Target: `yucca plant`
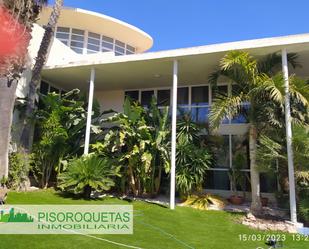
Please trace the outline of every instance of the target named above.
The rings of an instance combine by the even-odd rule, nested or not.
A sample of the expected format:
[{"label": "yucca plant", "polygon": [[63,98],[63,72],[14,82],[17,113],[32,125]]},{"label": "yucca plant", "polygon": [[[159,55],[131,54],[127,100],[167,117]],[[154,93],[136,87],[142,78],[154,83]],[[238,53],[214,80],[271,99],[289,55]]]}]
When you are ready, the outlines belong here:
[{"label": "yucca plant", "polygon": [[67,171],[59,175],[58,179],[59,183],[59,188],[66,191],[72,191],[76,194],[83,194],[85,198],[89,199],[91,195],[92,190],[100,191],[107,190],[114,186],[114,177],[119,177],[119,167],[113,166],[111,162],[106,158],[101,158],[94,154],[89,155],[78,158],[75,158],[70,161],[67,168]]},{"label": "yucca plant", "polygon": [[214,205],[219,208],[222,209],[225,207],[226,203],[227,202],[223,199],[217,196],[206,194],[202,194],[204,195],[192,195],[188,196],[187,200],[182,204],[185,206],[189,206],[197,209],[204,210],[208,210],[208,209],[210,205]]}]

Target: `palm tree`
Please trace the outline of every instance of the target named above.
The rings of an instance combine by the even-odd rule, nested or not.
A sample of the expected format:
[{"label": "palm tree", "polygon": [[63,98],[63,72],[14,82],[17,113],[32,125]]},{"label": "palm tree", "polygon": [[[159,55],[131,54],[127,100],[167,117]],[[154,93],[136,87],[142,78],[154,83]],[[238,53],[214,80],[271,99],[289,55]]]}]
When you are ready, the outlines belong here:
[{"label": "palm tree", "polygon": [[[272,54],[259,61],[255,59],[246,52],[238,51],[233,51],[226,54],[220,62],[220,69],[216,71],[210,76],[209,80],[211,84],[216,84],[220,76],[224,76],[233,82],[233,90],[232,94],[227,96],[219,95],[215,99],[210,112],[210,126],[214,128],[218,127],[225,118],[231,118],[235,117],[241,113],[245,115],[249,124],[249,143],[250,161],[251,183],[252,200],[251,207],[252,212],[258,213],[262,210],[260,199],[260,185],[259,174],[256,165],[257,140],[259,135],[259,125],[267,123],[271,126],[270,114],[266,120],[265,114],[268,103],[275,103],[280,111],[284,111],[284,82],[282,74],[276,72],[281,62],[280,56],[276,54]],[[299,83],[295,77],[290,77],[290,85],[291,97],[304,106],[308,106],[307,95],[304,85]],[[294,67],[298,66],[296,60],[297,56],[291,53],[288,57],[290,64]]]},{"label": "palm tree", "polygon": [[40,84],[40,78],[41,72],[46,61],[50,48],[52,44],[52,40],[54,35],[55,28],[57,24],[63,4],[64,0],[56,0],[47,25],[45,27],[45,32],[37,55],[35,64],[32,70],[32,77],[29,85],[29,89],[28,98],[25,116],[25,120],[21,136],[21,144],[23,148],[29,151],[31,142],[30,138],[31,130],[32,126],[29,120],[33,113],[36,108],[35,102],[37,94],[38,89]]},{"label": "palm tree", "polygon": [[7,25],[2,25],[1,30],[2,36],[2,43],[7,38],[10,45],[12,45],[12,40],[9,38],[19,37],[16,40],[15,48],[11,51],[7,50],[5,55],[0,54],[0,134],[1,140],[0,147],[0,177],[7,177],[8,173],[8,156],[11,133],[12,117],[15,100],[15,94],[19,78],[20,78],[27,60],[27,48],[31,37],[30,33],[33,25],[41,9],[42,5],[46,3],[46,1],[40,0],[17,0],[13,1],[9,0],[0,0],[1,23],[4,23],[4,18]]}]

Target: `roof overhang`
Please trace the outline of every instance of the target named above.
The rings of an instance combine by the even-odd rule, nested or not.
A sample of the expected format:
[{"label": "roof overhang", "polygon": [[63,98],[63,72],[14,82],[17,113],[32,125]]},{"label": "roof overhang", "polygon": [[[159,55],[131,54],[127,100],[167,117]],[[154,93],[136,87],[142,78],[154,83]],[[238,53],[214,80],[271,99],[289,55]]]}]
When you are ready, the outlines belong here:
[{"label": "roof overhang", "polygon": [[[77,29],[87,30],[91,32],[102,34],[115,38],[132,46],[136,48],[138,53],[144,52],[152,47],[153,43],[152,37],[140,29],[134,26],[122,21],[112,17],[95,12],[77,8],[64,7],[61,12],[57,25],[59,26],[76,28]],[[41,25],[47,25],[52,9],[51,7],[45,7],[41,12],[37,23]]]},{"label": "roof overhang", "polygon": [[165,86],[171,86],[172,80],[172,63],[176,58],[179,62],[179,81],[180,85],[195,84],[205,84],[210,73],[217,67],[220,60],[228,51],[235,50],[244,50],[255,56],[262,56],[271,53],[280,52],[282,48],[286,48],[290,52],[298,53],[299,57],[298,60],[302,67],[290,72],[302,77],[308,77],[309,61],[309,34],[296,35],[235,42],[172,50],[124,56],[104,57],[104,53],[94,59],[87,60],[86,57],[81,61],[73,61],[64,65],[57,65],[49,67],[45,67],[42,74],[43,78],[66,89],[76,88],[87,89],[90,75],[90,71],[93,66],[96,70],[96,75],[95,86],[97,90],[109,90],[124,89],[147,88]]}]

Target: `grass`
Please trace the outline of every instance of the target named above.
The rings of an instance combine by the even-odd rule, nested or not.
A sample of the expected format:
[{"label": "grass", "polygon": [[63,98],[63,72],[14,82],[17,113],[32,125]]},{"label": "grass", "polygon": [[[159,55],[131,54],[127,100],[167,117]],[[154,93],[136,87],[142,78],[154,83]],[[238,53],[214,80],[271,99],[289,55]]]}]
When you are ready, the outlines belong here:
[{"label": "grass", "polygon": [[[141,201],[132,202],[135,211],[138,215],[134,217],[134,235],[95,235],[95,237],[89,237],[82,235],[0,235],[0,248],[32,248],[36,249],[43,248],[47,248],[51,249],[56,248],[106,248],[110,249],[119,248],[127,248],[109,243],[99,239],[105,239],[141,248],[158,249],[179,249],[183,248],[220,249],[225,248],[234,249],[255,249],[259,247],[268,248],[263,241],[240,241],[239,235],[244,234],[275,234],[272,232],[263,232],[250,229],[244,225],[238,224],[234,221],[240,216],[221,211],[201,211],[186,207],[178,207],[173,211],[158,205],[146,203]],[[128,202],[114,198],[108,198],[101,200],[80,200],[63,196],[52,190],[45,191],[27,192],[26,193],[10,192],[7,201],[8,204],[128,204]],[[309,248],[309,242],[297,242],[292,240],[292,236],[287,234],[284,244],[284,248],[294,249]]]}]

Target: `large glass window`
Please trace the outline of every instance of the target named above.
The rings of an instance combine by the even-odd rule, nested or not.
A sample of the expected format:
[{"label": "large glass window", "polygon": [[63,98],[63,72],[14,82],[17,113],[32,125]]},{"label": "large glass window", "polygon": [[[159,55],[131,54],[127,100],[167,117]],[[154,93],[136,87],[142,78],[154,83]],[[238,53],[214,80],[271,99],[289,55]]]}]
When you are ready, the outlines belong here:
[{"label": "large glass window", "polygon": [[191,90],[191,116],[193,121],[199,123],[206,123],[208,119],[209,111],[209,90],[208,86],[199,86],[197,87],[192,87]]},{"label": "large glass window", "polygon": [[71,41],[70,46],[74,51],[81,54],[83,53],[84,41],[84,31],[79,29],[72,29]]},{"label": "large glass window", "polygon": [[240,161],[243,165],[242,168],[244,169],[248,169],[250,168],[249,163],[249,145],[247,136],[241,135],[231,135],[232,143],[232,163],[240,163]]},{"label": "large glass window", "polygon": [[125,43],[124,43],[120,41],[116,40],[115,45],[115,54],[117,55],[121,55],[125,54]]},{"label": "large glass window", "polygon": [[148,91],[142,91],[141,94],[141,105],[145,107],[148,107],[150,105],[152,98],[154,95],[154,91],[152,90]]},{"label": "large glass window", "polygon": [[216,164],[215,168],[229,168],[230,166],[230,161],[229,142],[229,135],[224,135],[220,136],[211,136],[210,141],[214,156],[215,164]]},{"label": "large glass window", "polygon": [[273,193],[278,190],[277,185],[277,176],[273,173],[261,173],[260,176],[261,193],[262,192],[269,193]]},{"label": "large glass window", "polygon": [[70,33],[70,28],[60,27],[59,26],[56,30],[56,38],[60,40],[63,43],[68,46],[69,45]]},{"label": "large glass window", "polygon": [[209,111],[209,107],[191,107],[191,117],[193,121],[197,123],[204,124],[208,122]]},{"label": "large glass window", "polygon": [[158,90],[157,93],[157,102],[158,106],[170,106],[170,91],[169,89],[166,89],[162,90]]},{"label": "large glass window", "polygon": [[193,106],[204,106],[209,104],[209,91],[208,86],[200,86],[198,87],[192,87],[192,91],[191,104]]},{"label": "large glass window", "polygon": [[100,51],[100,35],[96,33],[89,32],[88,35],[87,54],[88,53],[96,53]]},{"label": "large glass window", "polygon": [[228,173],[227,171],[213,170],[208,170],[206,174],[206,179],[204,187],[207,189],[228,190],[230,190],[230,183]]},{"label": "large glass window", "polygon": [[135,48],[127,44],[126,49],[126,54],[134,54],[136,50]]},{"label": "large glass window", "polygon": [[189,88],[187,87],[181,87],[183,88],[178,88],[177,95],[177,104],[181,106],[182,105],[188,105],[189,103]]},{"label": "large glass window", "polygon": [[137,90],[135,91],[126,91],[125,93],[125,97],[129,97],[134,101],[138,101],[139,99],[139,91]]},{"label": "large glass window", "polygon": [[114,38],[106,36],[96,33],[92,32],[73,28],[63,27],[57,27],[56,32],[56,38],[58,39],[73,50],[78,53],[84,53],[85,50],[89,55],[90,53],[107,52],[114,51],[116,55],[135,54],[136,52],[136,48],[119,40],[115,40]]}]

